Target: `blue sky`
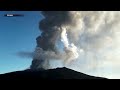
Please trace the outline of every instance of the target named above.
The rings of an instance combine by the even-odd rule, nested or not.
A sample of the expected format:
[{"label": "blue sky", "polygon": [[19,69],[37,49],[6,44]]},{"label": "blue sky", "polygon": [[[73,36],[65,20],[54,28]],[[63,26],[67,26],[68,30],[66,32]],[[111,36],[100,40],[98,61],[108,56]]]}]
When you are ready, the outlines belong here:
[{"label": "blue sky", "polygon": [[[31,63],[32,59],[30,58],[22,58],[16,55],[17,52],[24,51],[34,51],[34,49],[36,45],[36,37],[40,34],[39,27],[39,22],[42,18],[40,14],[40,11],[0,11],[0,74],[9,72],[14,71],[23,70],[29,67]],[[24,17],[4,17],[4,13],[5,15],[6,13],[10,14],[15,13],[20,14],[24,14]]]}]

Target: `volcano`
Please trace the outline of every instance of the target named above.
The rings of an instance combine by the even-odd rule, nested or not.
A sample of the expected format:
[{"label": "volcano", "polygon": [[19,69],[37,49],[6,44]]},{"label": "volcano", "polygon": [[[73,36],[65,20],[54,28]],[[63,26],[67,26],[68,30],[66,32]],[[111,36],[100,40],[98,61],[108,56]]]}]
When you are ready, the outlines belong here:
[{"label": "volcano", "polygon": [[18,71],[9,73],[3,74],[0,75],[0,80],[26,80],[24,81],[29,80],[34,80],[38,81],[42,79],[48,79],[52,80],[57,79],[105,79],[107,78],[97,77],[96,77],[84,74],[85,73],[81,73],[65,67],[61,68],[60,68],[45,70],[32,70],[30,69],[22,71]]}]

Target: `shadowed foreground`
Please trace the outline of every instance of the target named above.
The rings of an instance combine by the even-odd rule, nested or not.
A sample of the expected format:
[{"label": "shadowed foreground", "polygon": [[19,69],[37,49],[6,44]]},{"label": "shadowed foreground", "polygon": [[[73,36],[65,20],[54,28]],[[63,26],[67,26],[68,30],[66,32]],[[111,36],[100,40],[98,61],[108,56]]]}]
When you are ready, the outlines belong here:
[{"label": "shadowed foreground", "polygon": [[34,80],[38,81],[36,80],[47,79],[106,79],[104,78],[103,78],[91,76],[78,72],[75,71],[64,67],[64,68],[51,69],[47,70],[41,70],[37,71],[39,70],[34,71],[32,70],[18,71],[9,73],[3,74],[0,75],[0,80]]}]

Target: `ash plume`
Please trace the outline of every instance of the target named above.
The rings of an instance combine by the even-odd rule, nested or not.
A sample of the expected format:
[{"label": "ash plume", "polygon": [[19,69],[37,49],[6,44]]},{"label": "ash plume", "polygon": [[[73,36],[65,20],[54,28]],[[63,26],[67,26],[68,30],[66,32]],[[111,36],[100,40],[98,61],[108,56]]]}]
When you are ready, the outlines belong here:
[{"label": "ash plume", "polygon": [[[77,48],[73,43],[69,43],[69,41],[67,39],[67,25],[69,30],[69,26],[71,25],[77,27],[73,24],[76,24],[75,18],[74,20],[73,17],[75,14],[71,12],[67,11],[43,11],[42,13],[44,17],[45,18],[41,21],[40,22],[39,26],[41,31],[42,31],[41,37],[40,35],[36,40],[37,40],[37,45],[34,56],[34,59],[38,61],[38,60],[40,61],[44,61],[49,63],[49,61],[53,59],[60,60],[58,59],[63,60],[66,62],[68,62],[68,61],[76,59],[78,57]],[[61,41],[62,42],[64,46],[62,54],[60,51],[59,53],[59,48],[56,47],[57,41]],[[42,67],[43,68],[46,69],[48,69],[49,66],[45,66],[44,64],[45,67]],[[36,66],[41,68],[41,64],[40,65]],[[31,67],[31,69],[33,65],[34,66],[33,64]],[[41,63],[43,63],[42,66],[44,63],[44,62]],[[34,63],[34,60],[33,61]]]},{"label": "ash plume", "polygon": [[[53,67],[49,64],[54,60],[61,60],[63,64],[63,66],[66,66],[71,68],[73,67],[86,73],[95,73],[97,69],[98,72],[103,70],[100,68],[104,68],[104,64],[107,68],[111,65],[111,68],[117,64],[116,62],[119,62],[120,56],[120,46],[119,48],[120,42],[119,40],[120,36],[120,29],[119,31],[120,25],[120,12],[118,11],[42,11],[41,14],[45,17],[40,21],[39,26],[41,31],[41,35],[36,38],[37,44],[36,48],[34,52],[33,59],[31,67],[31,69],[48,69]],[[114,63],[112,67],[111,62],[115,62]],[[95,72],[92,71],[94,70]]]}]

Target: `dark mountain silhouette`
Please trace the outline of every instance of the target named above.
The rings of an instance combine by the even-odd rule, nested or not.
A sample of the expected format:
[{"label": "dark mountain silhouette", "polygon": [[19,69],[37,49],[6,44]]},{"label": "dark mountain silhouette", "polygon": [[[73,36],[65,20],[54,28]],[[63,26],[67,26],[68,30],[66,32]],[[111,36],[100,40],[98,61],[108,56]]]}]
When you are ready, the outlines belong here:
[{"label": "dark mountain silhouette", "polygon": [[106,79],[104,78],[96,77],[87,75],[73,70],[63,67],[64,68],[60,68],[45,70],[33,70],[35,71],[28,69],[30,70],[18,71],[9,73],[3,74],[0,75],[0,80],[34,80],[49,79]]}]

